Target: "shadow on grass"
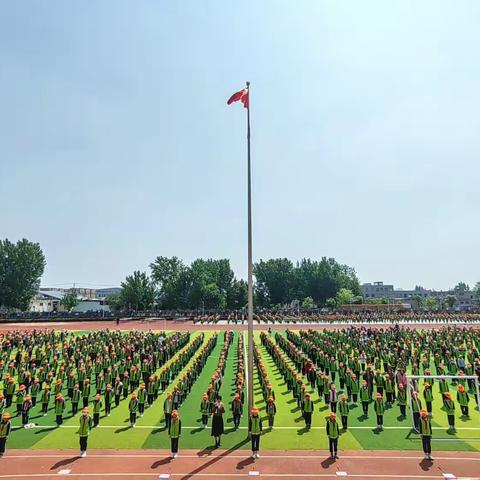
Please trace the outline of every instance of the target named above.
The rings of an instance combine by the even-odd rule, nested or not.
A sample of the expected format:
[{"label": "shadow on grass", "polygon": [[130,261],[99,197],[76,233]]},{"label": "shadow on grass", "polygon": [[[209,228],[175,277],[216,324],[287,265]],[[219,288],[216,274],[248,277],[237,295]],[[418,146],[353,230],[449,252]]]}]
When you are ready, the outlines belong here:
[{"label": "shadow on grass", "polygon": [[45,432],[49,432],[57,429],[57,427],[55,425],[54,427],[44,428],[35,430],[34,434],[35,433],[37,435]]},{"label": "shadow on grass", "polygon": [[119,433],[124,432],[132,428],[134,428],[129,425],[124,427],[123,427],[115,430],[114,433]]}]

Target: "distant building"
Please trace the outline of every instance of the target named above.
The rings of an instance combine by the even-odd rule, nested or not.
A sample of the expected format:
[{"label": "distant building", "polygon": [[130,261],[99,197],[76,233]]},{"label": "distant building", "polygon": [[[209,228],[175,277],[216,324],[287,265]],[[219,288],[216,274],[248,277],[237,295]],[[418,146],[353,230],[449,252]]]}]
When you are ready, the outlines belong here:
[{"label": "distant building", "polygon": [[459,308],[471,307],[475,304],[474,299],[473,291],[465,291],[459,292],[454,290],[442,291],[427,289],[418,285],[412,290],[395,289],[393,285],[384,284],[384,282],[379,281],[371,283],[366,283],[362,285],[362,291],[365,302],[368,302],[369,299],[378,299],[385,298],[392,301],[392,303],[407,303],[413,305],[415,297],[433,297],[440,301],[442,301],[451,296],[455,297],[456,302],[454,307]]},{"label": "distant building", "polygon": [[110,296],[110,295],[117,294],[121,292],[121,288],[119,287],[110,287],[112,288],[107,288],[97,289],[96,292],[96,299],[104,299]]},{"label": "distant building", "polygon": [[35,296],[31,303],[30,307],[30,311],[35,312],[43,312],[41,313],[50,312],[58,312],[65,311],[61,303],[61,302],[66,292],[52,289],[45,290],[40,290]]}]

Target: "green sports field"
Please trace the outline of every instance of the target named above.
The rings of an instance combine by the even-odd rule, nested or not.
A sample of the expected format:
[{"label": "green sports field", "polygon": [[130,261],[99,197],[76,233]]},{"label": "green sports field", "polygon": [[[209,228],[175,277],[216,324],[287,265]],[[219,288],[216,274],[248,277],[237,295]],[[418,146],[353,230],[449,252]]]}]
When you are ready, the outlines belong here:
[{"label": "green sports field", "polygon": [[[328,410],[315,391],[311,390],[315,408],[311,431],[306,431],[301,413],[270,356],[260,342],[259,334],[255,333],[255,341],[258,346],[276,397],[277,412],[274,429],[270,432],[265,418],[261,447],[272,449],[328,449],[328,443],[325,433],[325,420]],[[113,404],[111,416],[101,416],[100,425],[92,430],[89,441],[89,448],[169,448],[169,439],[164,427],[162,406],[165,396],[164,392],[137,422],[135,429],[130,427],[128,416],[128,399],[122,401],[117,409]],[[421,449],[421,438],[411,430],[411,422],[408,409],[406,419],[399,420],[399,409],[397,405],[385,411],[383,432],[377,432],[375,416],[371,405],[369,418],[364,420],[360,406],[351,409],[349,417],[349,430],[342,434],[339,444],[340,448],[353,450],[392,449],[400,450]],[[31,410],[30,420],[37,425],[32,429],[23,429],[17,416],[12,421],[14,428],[8,442],[10,448],[58,449],[78,447],[78,416],[70,417],[71,403],[67,401],[63,426],[56,427],[52,403],[47,417],[41,416],[39,404]],[[213,439],[210,435],[210,426],[202,428],[199,411],[201,396],[207,389],[211,376],[215,370],[223,343],[223,335],[219,334],[217,343],[190,394],[180,409],[183,430],[180,444],[181,448],[204,449],[212,448]],[[435,450],[462,450],[475,451],[480,450],[480,413],[473,408],[474,401],[470,401],[470,419],[462,419],[458,408],[456,414],[457,434],[447,434],[447,419],[435,387],[436,398],[434,405],[432,425],[434,429],[433,444]],[[235,367],[238,355],[238,332],[235,332],[229,354],[221,393],[227,412],[225,416],[225,434],[222,438],[221,449],[249,448],[247,437],[247,419],[246,410],[239,430],[234,430],[229,408],[235,387]],[[256,403],[262,412],[265,406],[261,392],[257,371],[254,371]],[[214,334],[206,331],[204,341]],[[191,334],[191,340],[201,333],[197,331]]]}]

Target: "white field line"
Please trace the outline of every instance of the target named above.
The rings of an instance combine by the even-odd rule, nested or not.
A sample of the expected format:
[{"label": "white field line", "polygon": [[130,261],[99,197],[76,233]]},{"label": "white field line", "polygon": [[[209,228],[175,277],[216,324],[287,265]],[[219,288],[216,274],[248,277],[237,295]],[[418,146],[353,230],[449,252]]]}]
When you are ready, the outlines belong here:
[{"label": "white field line", "polygon": [[[78,426],[74,425],[35,425],[30,429],[55,428],[61,428],[78,429]],[[98,428],[102,429],[123,428],[128,427],[129,429],[131,424],[127,423],[122,425],[99,425],[91,430],[93,431]],[[165,428],[163,423],[159,425],[135,425],[134,429],[150,429]],[[296,430],[303,429],[303,427],[291,426],[274,426],[272,433],[276,430]],[[348,430],[376,430],[376,425],[370,426],[358,426],[348,427]],[[413,427],[406,427],[384,426],[383,430],[413,430]],[[480,431],[480,427],[460,427],[455,429],[458,431]],[[182,429],[203,429],[202,424],[197,426],[182,426]],[[325,430],[325,426],[312,426],[310,430]],[[443,430],[447,431],[449,427],[432,427],[432,430]],[[18,429],[23,427],[20,425],[12,425],[12,427]],[[240,429],[248,429],[244,425],[237,428]],[[267,428],[266,432],[270,432]]]}]

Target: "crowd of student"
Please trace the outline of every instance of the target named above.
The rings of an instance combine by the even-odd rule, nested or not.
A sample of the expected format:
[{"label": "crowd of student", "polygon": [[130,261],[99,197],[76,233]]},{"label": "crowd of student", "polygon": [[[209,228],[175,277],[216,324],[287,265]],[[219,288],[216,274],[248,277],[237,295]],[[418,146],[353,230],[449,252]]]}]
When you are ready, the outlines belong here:
[{"label": "crowd of student", "polygon": [[[332,458],[336,457],[340,432],[336,417],[340,417],[343,431],[347,430],[350,411],[360,403],[364,416],[368,417],[372,408],[376,417],[378,430],[382,431],[385,410],[397,405],[404,418],[407,407],[411,408],[415,430],[422,435],[425,455],[431,457],[431,427],[432,403],[437,396],[442,402],[450,429],[454,432],[456,411],[468,418],[471,406],[478,405],[476,385],[473,376],[480,377],[480,332],[472,327],[447,326],[431,330],[417,330],[396,326],[384,328],[351,326],[336,330],[287,330],[285,335],[261,333],[261,343],[271,357],[302,412],[306,430],[310,429],[315,411],[313,398],[306,388],[308,384],[330,411],[326,427]],[[57,425],[61,425],[67,408],[73,416],[80,410],[79,429],[81,455],[86,456],[88,434],[100,422],[102,412],[109,416],[112,408],[117,408],[122,399],[127,399],[131,427],[162,392],[166,392],[163,413],[170,438],[173,458],[177,455],[181,428],[179,409],[189,394],[217,343],[217,332],[205,340],[203,332],[190,339],[190,333],[138,332],[101,331],[84,334],[35,330],[30,332],[12,331],[0,334],[0,381],[3,387],[0,397],[0,456],[5,452],[5,445],[11,430],[10,415],[16,413],[25,427],[29,427],[31,410],[36,408],[46,415],[52,402]],[[220,394],[227,360],[234,338],[233,333],[225,331],[217,365],[211,376],[211,381],[199,404],[204,427],[212,419],[212,434],[218,447],[224,430],[223,417],[226,411]],[[239,427],[245,400],[244,338],[240,333],[237,342],[237,361],[230,409],[235,429]],[[276,411],[275,394],[258,345],[254,345],[254,358],[270,430],[274,427]],[[258,458],[260,437],[263,430],[262,420],[256,407],[249,414],[248,430],[252,440],[252,457]],[[432,374],[455,376],[451,380],[428,378]],[[427,378],[407,382],[407,375],[421,375]]]}]

